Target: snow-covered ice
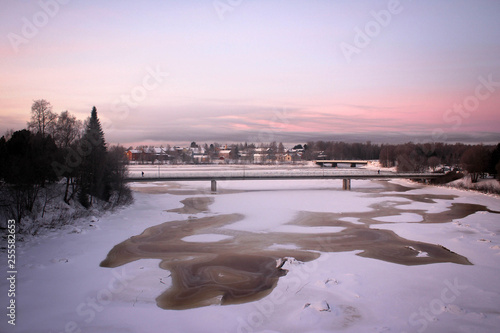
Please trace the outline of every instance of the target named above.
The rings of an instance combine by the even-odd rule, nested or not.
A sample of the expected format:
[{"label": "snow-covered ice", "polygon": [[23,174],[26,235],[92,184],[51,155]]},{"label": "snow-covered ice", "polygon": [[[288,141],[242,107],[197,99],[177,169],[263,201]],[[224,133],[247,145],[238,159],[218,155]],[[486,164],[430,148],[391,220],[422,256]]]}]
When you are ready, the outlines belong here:
[{"label": "snow-covered ice", "polygon": [[196,235],[193,235],[182,238],[182,241],[189,242],[216,242],[227,239],[232,238],[231,236],[218,234],[200,234]]},{"label": "snow-covered ice", "polygon": [[[500,201],[498,197],[450,189],[416,185],[400,180],[391,183],[408,188],[403,192],[384,186],[385,182],[352,181],[352,191],[341,191],[341,180],[274,181],[230,181],[217,183],[221,194],[210,194],[208,182],[190,182],[149,186],[167,186],[169,190],[134,192],[135,203],[127,208],[93,219],[87,218],[57,232],[48,232],[23,244],[18,243],[18,270],[16,291],[17,319],[15,328],[8,324],[6,316],[0,322],[0,332],[330,332],[340,330],[344,332],[496,332],[500,326],[500,214]],[[114,246],[130,237],[139,235],[146,229],[166,222],[183,220],[196,222],[200,218],[224,214],[242,214],[243,219],[220,228],[221,233],[211,232],[196,233],[183,239],[186,243],[221,244],[232,241],[232,233],[247,232],[266,237],[267,233],[302,234],[305,239],[325,232],[334,234],[344,231],[346,223],[361,229],[375,205],[382,205],[381,211],[368,228],[393,231],[399,236],[408,240],[440,245],[468,259],[473,265],[446,263],[403,265],[358,255],[362,250],[339,252],[322,252],[318,259],[304,262],[288,258],[283,267],[289,273],[279,279],[276,287],[266,297],[247,303],[221,306],[215,305],[182,310],[163,310],[156,305],[156,298],[173,285],[170,272],[159,267],[160,259],[142,259],[114,268],[106,268],[98,266]],[[420,223],[422,213],[435,214],[446,213],[456,203],[483,205],[490,210],[476,212],[447,223]],[[339,226],[318,227],[290,224],[301,212],[332,213],[338,217]],[[185,214],[170,209],[182,207],[181,201],[193,197],[210,197],[208,211]],[[277,242],[269,246],[274,249],[296,251],[296,244]],[[426,251],[408,248],[418,259],[428,259]],[[7,280],[1,279],[0,288],[2,300],[7,293]],[[145,189],[147,184],[136,184]]]}]

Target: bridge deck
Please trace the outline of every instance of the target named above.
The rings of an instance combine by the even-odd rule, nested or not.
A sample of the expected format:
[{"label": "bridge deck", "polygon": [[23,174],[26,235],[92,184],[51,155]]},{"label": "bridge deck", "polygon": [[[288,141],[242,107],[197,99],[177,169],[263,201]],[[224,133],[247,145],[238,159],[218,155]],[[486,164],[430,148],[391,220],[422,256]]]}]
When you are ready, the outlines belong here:
[{"label": "bridge deck", "polygon": [[324,163],[329,164],[329,163],[348,164],[368,164],[369,161],[365,160],[315,160],[316,165],[317,164],[320,163]]},{"label": "bridge deck", "polygon": [[176,172],[166,171],[162,172],[158,175],[153,175],[149,174],[144,177],[131,177],[127,178],[128,182],[167,181],[192,181],[223,180],[270,180],[303,179],[389,179],[394,178],[417,179],[429,179],[441,177],[444,173],[402,173],[369,171],[365,170],[360,172],[352,171],[343,171],[324,169],[316,170],[287,170],[283,171],[251,170],[217,171],[203,172],[194,171],[184,172]]}]

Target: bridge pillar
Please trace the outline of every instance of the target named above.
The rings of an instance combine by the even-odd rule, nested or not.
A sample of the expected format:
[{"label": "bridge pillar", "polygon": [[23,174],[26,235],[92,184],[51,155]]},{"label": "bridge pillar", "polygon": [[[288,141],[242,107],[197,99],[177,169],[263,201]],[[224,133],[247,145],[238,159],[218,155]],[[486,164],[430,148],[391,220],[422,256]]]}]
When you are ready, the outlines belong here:
[{"label": "bridge pillar", "polygon": [[212,178],[211,183],[211,190],[212,192],[216,192],[217,190],[217,185],[216,180],[213,180]]},{"label": "bridge pillar", "polygon": [[337,167],[337,163],[333,162],[335,163],[332,163],[332,167],[334,168]]},{"label": "bridge pillar", "polygon": [[356,163],[351,163],[351,167],[356,167]]},{"label": "bridge pillar", "polygon": [[343,190],[350,190],[351,188],[351,179],[343,179]]}]

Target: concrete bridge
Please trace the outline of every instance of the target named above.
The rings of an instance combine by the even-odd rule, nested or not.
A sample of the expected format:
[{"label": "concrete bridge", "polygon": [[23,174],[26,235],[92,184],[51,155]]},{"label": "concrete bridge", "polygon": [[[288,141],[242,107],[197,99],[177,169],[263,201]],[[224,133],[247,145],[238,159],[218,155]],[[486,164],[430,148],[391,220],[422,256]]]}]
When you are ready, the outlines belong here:
[{"label": "concrete bridge", "polygon": [[317,160],[314,162],[324,168],[325,164],[331,164],[332,167],[337,167],[339,163],[348,164],[352,167],[356,167],[358,165],[367,165],[369,161],[365,160]]},{"label": "concrete bridge", "polygon": [[385,171],[381,172],[362,169],[355,170],[351,169],[329,169],[323,168],[319,169],[313,168],[310,169],[272,170],[246,170],[242,169],[238,170],[193,171],[163,171],[155,175],[147,175],[139,177],[130,177],[125,180],[131,182],[175,181],[211,181],[211,191],[216,192],[217,188],[217,181],[240,180],[283,180],[292,179],[296,180],[305,179],[343,179],[343,189],[348,191],[351,187],[351,179],[392,179],[396,178],[426,180],[442,177],[445,173],[398,173]]}]

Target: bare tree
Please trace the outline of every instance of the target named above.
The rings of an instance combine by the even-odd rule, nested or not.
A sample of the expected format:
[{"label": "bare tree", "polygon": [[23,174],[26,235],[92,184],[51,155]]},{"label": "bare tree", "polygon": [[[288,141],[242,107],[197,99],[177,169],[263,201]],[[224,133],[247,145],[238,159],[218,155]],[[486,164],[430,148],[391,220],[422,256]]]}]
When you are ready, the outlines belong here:
[{"label": "bare tree", "polygon": [[471,176],[471,181],[474,183],[478,181],[480,175],[486,172],[488,167],[489,161],[489,152],[484,146],[480,145],[478,146],[473,146],[466,150],[463,154],[461,160],[464,169],[468,171]]},{"label": "bare tree", "polygon": [[59,148],[67,148],[71,146],[81,135],[83,127],[82,121],[76,119],[76,117],[72,115],[67,111],[63,111],[59,116],[55,124],[54,133],[54,139],[56,143]]},{"label": "bare tree", "polygon": [[277,154],[278,146],[276,141],[274,141],[270,143],[268,148],[267,151],[267,156],[268,162],[275,163],[277,159]]},{"label": "bare tree", "polygon": [[435,172],[437,165],[438,167],[441,163],[441,159],[436,156],[431,156],[428,160],[428,164]]},{"label": "bare tree", "polygon": [[6,129],[4,136],[3,136],[6,142],[7,141],[12,137],[12,136],[14,132],[14,130],[12,129],[8,129],[7,131]]},{"label": "bare tree", "polygon": [[[59,116],[55,125],[54,134],[54,139],[58,148],[62,150],[67,160],[71,154],[73,152],[77,142],[81,138],[83,127],[82,121],[76,119],[76,117],[72,115],[67,111],[63,111]],[[66,185],[64,197],[64,201],[68,204],[74,195],[76,190],[78,190],[78,186],[75,182],[75,178],[77,175],[77,170],[71,167],[71,171],[63,173],[66,178]],[[71,186],[73,190],[71,195],[69,191]]]},{"label": "bare tree", "polygon": [[131,191],[125,180],[128,174],[128,160],[125,154],[126,151],[124,147],[119,145],[110,147],[106,160],[107,177],[111,188],[113,199],[111,203],[114,206],[130,203],[133,199]]},{"label": "bare tree", "polygon": [[282,160],[283,162],[286,151],[286,150],[282,142],[279,142],[277,150],[278,158],[281,162]]},{"label": "bare tree", "polygon": [[229,156],[232,161],[237,162],[240,158],[240,150],[237,144],[236,144],[231,147],[231,148]]},{"label": "bare tree", "polygon": [[33,101],[31,109],[31,121],[27,124],[30,131],[35,133],[40,133],[44,137],[47,135],[52,134],[57,120],[57,114],[53,113],[51,103],[43,99]]}]

